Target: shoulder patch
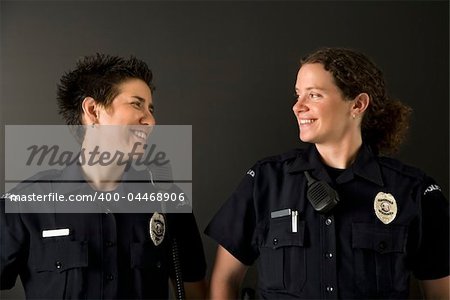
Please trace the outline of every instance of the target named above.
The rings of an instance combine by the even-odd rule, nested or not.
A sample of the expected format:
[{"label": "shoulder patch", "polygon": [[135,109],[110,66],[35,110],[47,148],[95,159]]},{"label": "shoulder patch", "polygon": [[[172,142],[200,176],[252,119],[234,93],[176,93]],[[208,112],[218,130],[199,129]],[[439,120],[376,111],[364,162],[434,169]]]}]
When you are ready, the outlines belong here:
[{"label": "shoulder patch", "polygon": [[423,194],[424,195],[425,195],[431,192],[436,191],[442,191],[440,187],[439,186],[435,184],[432,184],[428,186],[425,190]]}]

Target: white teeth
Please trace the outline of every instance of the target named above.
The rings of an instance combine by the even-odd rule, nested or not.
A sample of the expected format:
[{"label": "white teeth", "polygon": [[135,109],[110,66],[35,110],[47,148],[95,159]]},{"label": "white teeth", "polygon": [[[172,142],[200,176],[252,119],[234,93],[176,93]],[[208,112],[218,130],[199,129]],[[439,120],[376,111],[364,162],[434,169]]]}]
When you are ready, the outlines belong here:
[{"label": "white teeth", "polygon": [[134,131],[134,135],[142,139],[146,139],[147,135],[145,132],[141,131]]},{"label": "white teeth", "polygon": [[302,119],[299,121],[301,125],[306,124],[310,124],[314,122],[315,122],[315,120],[309,119]]}]

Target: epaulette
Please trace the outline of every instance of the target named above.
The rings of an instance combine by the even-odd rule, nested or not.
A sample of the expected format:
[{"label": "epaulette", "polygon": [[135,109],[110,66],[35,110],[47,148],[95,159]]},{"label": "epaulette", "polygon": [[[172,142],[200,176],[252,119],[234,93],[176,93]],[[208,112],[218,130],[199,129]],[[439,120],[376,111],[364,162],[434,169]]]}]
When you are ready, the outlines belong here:
[{"label": "epaulette", "polygon": [[22,191],[28,188],[30,185],[35,184],[38,182],[42,182],[54,180],[54,179],[59,177],[62,171],[60,170],[54,169],[50,169],[52,170],[47,170],[39,172],[32,176],[20,182],[10,191],[9,192],[16,192]]},{"label": "epaulette", "polygon": [[414,178],[423,180],[426,176],[424,172],[421,170],[415,167],[408,165],[407,165],[396,159],[388,157],[379,157],[379,161],[380,165],[395,171],[403,175]]},{"label": "epaulette", "polygon": [[262,159],[258,161],[257,162],[256,164],[262,165],[268,163],[285,163],[285,162],[294,160],[299,156],[306,150],[304,149],[294,149],[287,152],[280,154],[267,157]]}]

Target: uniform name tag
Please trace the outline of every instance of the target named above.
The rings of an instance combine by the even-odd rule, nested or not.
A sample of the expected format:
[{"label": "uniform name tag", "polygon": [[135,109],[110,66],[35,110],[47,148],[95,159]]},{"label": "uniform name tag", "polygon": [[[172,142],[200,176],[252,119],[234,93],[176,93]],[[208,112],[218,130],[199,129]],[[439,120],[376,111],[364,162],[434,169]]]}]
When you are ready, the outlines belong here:
[{"label": "uniform name tag", "polygon": [[291,209],[282,209],[284,210],[280,210],[271,212],[271,218],[277,218],[291,215]]},{"label": "uniform name tag", "polygon": [[42,236],[43,238],[50,237],[67,236],[69,235],[69,229],[56,229],[54,230],[43,230],[42,232]]}]

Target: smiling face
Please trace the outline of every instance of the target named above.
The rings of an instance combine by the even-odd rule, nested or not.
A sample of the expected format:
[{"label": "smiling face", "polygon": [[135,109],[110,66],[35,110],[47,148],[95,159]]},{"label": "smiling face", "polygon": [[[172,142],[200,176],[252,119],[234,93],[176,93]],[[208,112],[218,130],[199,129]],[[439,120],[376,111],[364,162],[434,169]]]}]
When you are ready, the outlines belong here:
[{"label": "smiling face", "polygon": [[103,107],[99,106],[96,111],[97,115],[97,123],[101,128],[101,135],[102,144],[108,143],[111,149],[116,149],[123,152],[128,153],[135,147],[135,153],[144,153],[143,145],[147,143],[147,138],[155,122],[153,114],[153,106],[151,90],[145,82],[139,79],[130,79],[121,83],[118,88],[119,93],[108,107]]},{"label": "smiling face", "polygon": [[342,142],[355,132],[355,122],[352,122],[352,106],[355,102],[344,99],[342,93],[335,83],[332,74],[324,69],[323,65],[318,63],[304,64],[299,70],[295,87],[297,96],[296,102],[293,107],[293,111],[297,119],[300,130],[300,139],[304,142],[319,144],[333,144]]}]

